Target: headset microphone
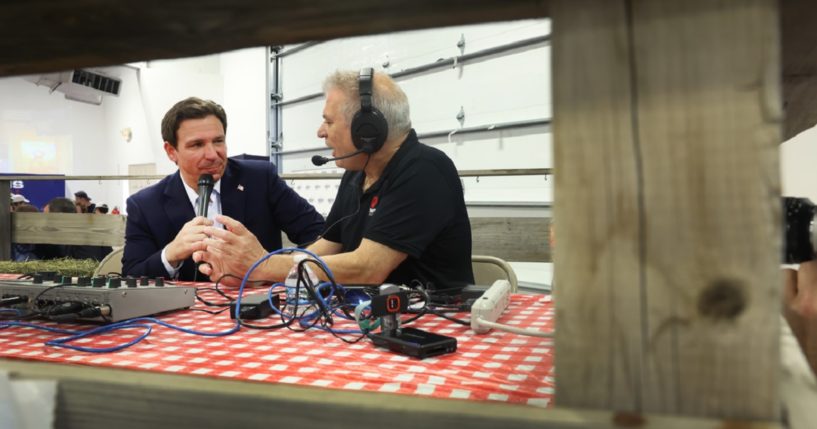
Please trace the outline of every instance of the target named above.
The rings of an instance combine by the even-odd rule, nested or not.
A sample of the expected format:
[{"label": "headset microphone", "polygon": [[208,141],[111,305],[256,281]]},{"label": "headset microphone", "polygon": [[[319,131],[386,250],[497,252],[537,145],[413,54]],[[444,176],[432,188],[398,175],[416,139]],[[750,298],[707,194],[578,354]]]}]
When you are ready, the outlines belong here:
[{"label": "headset microphone", "polygon": [[214,184],[214,177],[210,174],[201,174],[198,180],[198,203],[196,209],[196,215],[199,216],[207,217],[207,213],[210,200],[210,196],[213,190]]},{"label": "headset microphone", "polygon": [[358,149],[358,150],[347,155],[336,157],[329,158],[319,155],[315,155],[311,158],[311,162],[316,166],[320,166],[326,164],[327,162],[337,160],[349,158],[357,155],[361,153],[369,153],[363,149]]}]

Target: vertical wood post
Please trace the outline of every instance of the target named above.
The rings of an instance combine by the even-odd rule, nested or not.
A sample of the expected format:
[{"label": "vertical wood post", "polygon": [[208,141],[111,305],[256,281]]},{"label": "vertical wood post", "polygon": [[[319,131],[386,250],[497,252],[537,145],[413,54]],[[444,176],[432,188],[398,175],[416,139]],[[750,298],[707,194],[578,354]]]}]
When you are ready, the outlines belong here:
[{"label": "vertical wood post", "polygon": [[11,214],[9,209],[10,205],[10,188],[11,182],[7,180],[0,180],[0,208],[0,260],[9,260],[11,257]]},{"label": "vertical wood post", "polygon": [[560,248],[554,262],[559,283],[556,289],[556,404],[564,406],[759,420],[778,418],[779,332],[780,189],[777,150],[781,127],[778,8],[777,0],[556,0],[553,6],[553,56],[555,176],[555,217]]}]

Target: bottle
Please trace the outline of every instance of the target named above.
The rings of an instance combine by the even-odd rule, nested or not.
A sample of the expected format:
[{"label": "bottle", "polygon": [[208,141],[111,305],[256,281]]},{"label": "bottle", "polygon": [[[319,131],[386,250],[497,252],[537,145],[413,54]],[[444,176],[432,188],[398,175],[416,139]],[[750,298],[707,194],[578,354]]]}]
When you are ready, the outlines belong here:
[{"label": "bottle", "polygon": [[[287,305],[308,305],[312,302],[307,288],[302,284],[298,289],[298,266],[301,261],[307,259],[308,255],[302,253],[298,253],[293,256],[294,264],[290,270],[285,280]],[[312,286],[316,288],[319,282],[318,278],[312,270],[309,263],[304,265],[306,276],[306,281]]]}]

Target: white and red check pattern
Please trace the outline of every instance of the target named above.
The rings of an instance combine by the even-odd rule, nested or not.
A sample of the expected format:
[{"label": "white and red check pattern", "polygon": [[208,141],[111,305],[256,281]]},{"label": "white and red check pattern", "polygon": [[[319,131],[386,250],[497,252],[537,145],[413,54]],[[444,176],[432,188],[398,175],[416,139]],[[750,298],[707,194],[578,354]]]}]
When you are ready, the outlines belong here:
[{"label": "white and red check pattern", "polygon": [[[374,347],[368,339],[350,345],[321,330],[311,329],[305,332],[294,332],[288,329],[258,330],[243,328],[236,333],[223,337],[205,337],[181,332],[157,325],[146,339],[127,349],[112,353],[87,353],[45,346],[44,342],[64,336],[30,328],[10,327],[0,330],[0,358],[9,358],[215,377],[270,383],[288,383],[339,389],[374,391],[474,400],[489,400],[547,406],[553,398],[554,384],[552,339],[523,336],[494,330],[487,334],[477,335],[469,328],[432,315],[426,315],[410,325],[424,330],[458,338],[457,353],[421,360],[414,359]],[[550,295],[514,295],[510,307],[498,322],[517,327],[549,331],[553,329],[553,309]],[[194,330],[211,332],[226,331],[235,324],[226,312],[217,315],[183,310],[158,317],[163,321]],[[129,329],[78,340],[72,344],[100,348],[115,346],[140,335],[143,329]],[[79,330],[87,329],[93,325],[58,324],[35,320],[37,324]],[[354,324],[337,322],[337,329],[354,329]]]}]

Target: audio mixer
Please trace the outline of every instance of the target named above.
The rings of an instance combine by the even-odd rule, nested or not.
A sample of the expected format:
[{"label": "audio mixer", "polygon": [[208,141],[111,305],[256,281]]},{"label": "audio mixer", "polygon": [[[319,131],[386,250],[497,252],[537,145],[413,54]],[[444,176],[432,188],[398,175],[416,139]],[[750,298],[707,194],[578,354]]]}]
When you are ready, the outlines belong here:
[{"label": "audio mixer", "polygon": [[185,286],[165,286],[162,278],[151,280],[147,278],[65,277],[46,281],[40,276],[35,276],[34,280],[0,280],[0,307],[15,305],[19,307],[34,308],[52,307],[59,304],[76,309],[77,319],[82,320],[109,322],[116,322],[137,317],[142,317],[193,306],[195,302],[195,287]]}]

